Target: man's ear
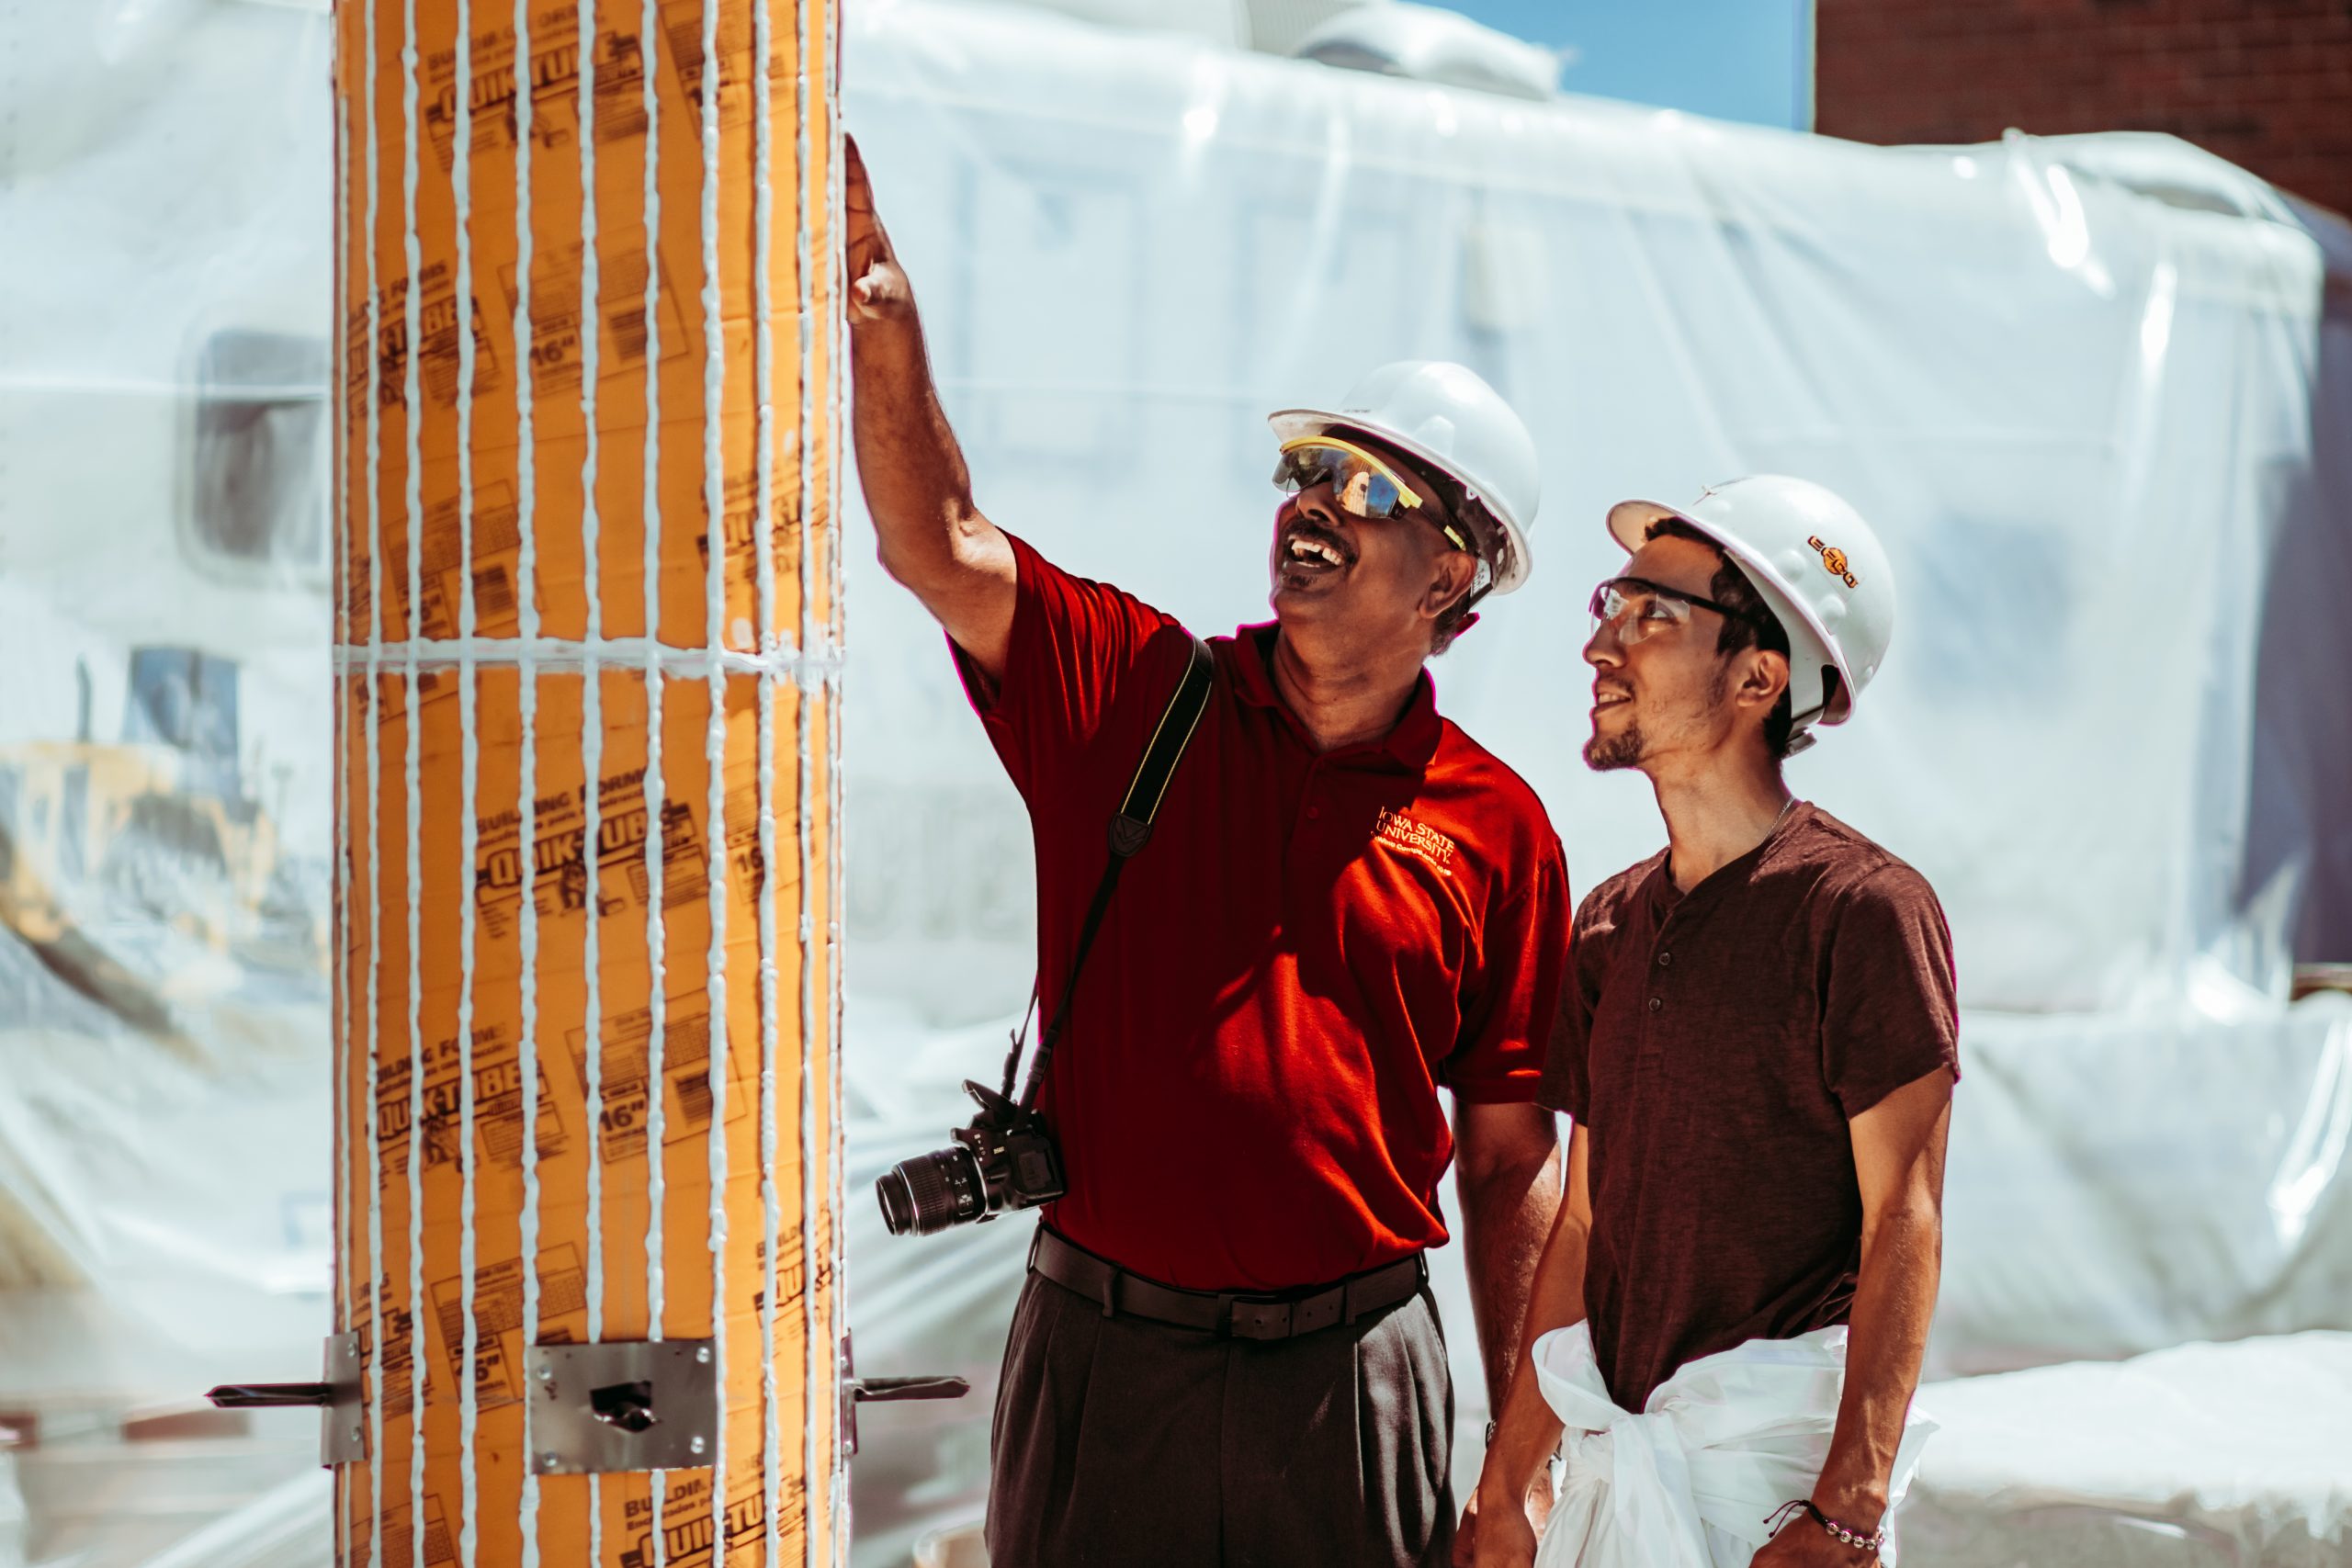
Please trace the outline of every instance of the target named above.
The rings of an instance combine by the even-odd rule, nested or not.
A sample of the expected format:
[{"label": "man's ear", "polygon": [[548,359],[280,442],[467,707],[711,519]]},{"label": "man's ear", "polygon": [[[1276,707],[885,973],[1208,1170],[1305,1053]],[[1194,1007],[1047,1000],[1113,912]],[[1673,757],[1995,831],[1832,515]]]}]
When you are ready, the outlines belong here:
[{"label": "man's ear", "polygon": [[1747,649],[1742,656],[1744,667],[1735,698],[1740,705],[1758,706],[1769,714],[1789,686],[1790,671],[1787,655],[1759,648]]},{"label": "man's ear", "polygon": [[1421,604],[1422,612],[1432,620],[1437,619],[1470,592],[1475,583],[1477,568],[1477,558],[1463,550],[1444,549],[1435,560],[1432,582]]}]

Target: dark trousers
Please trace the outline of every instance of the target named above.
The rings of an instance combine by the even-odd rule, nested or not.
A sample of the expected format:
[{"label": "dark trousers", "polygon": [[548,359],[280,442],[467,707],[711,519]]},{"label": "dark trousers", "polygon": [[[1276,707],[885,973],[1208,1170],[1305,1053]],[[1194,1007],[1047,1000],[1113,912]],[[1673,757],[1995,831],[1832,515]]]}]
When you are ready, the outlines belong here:
[{"label": "dark trousers", "polygon": [[994,1568],[1443,1568],[1457,1522],[1449,1473],[1454,1410],[1443,1334],[1430,1291],[1349,1323],[1278,1342],[1229,1338],[1127,1315],[1105,1317],[1099,1303],[1034,1273],[1027,1279],[1010,1332],[995,1410],[987,1540]]}]

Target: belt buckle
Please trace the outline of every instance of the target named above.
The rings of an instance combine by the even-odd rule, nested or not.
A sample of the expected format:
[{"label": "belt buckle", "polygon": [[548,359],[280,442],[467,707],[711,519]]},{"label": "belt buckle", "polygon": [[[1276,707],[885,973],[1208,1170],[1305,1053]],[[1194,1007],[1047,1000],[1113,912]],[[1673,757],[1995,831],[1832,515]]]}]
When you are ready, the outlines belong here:
[{"label": "belt buckle", "polygon": [[1223,1315],[1227,1334],[1232,1337],[1261,1340],[1272,1340],[1289,1337],[1292,1333],[1292,1303],[1286,1300],[1237,1296],[1230,1298]]}]

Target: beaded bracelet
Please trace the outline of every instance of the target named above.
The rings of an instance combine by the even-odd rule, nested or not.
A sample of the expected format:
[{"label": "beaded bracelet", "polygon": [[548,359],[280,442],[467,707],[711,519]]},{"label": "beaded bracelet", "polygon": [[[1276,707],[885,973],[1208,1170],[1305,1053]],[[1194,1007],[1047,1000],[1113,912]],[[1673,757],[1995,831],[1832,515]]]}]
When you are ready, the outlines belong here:
[{"label": "beaded bracelet", "polygon": [[1792,1500],[1768,1518],[1765,1522],[1775,1530],[1792,1514],[1801,1510],[1808,1514],[1829,1534],[1849,1547],[1870,1551],[1875,1556],[1885,1545],[1886,1534],[1883,1522],[1874,1533],[1863,1535],[1827,1516],[1809,1499]]}]

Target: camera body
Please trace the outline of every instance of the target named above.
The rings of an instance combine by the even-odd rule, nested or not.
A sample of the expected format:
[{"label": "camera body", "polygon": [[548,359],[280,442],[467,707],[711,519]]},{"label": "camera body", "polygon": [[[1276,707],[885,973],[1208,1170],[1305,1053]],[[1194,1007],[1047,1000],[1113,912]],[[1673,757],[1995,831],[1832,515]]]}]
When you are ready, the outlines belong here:
[{"label": "camera body", "polygon": [[950,1145],[900,1162],[876,1182],[887,1229],[893,1235],[930,1235],[959,1224],[986,1222],[1001,1211],[1032,1208],[1061,1197],[1067,1191],[1057,1148],[1039,1114],[976,1082],[967,1079],[963,1086],[979,1108],[971,1122],[952,1132]]}]

